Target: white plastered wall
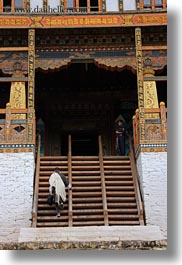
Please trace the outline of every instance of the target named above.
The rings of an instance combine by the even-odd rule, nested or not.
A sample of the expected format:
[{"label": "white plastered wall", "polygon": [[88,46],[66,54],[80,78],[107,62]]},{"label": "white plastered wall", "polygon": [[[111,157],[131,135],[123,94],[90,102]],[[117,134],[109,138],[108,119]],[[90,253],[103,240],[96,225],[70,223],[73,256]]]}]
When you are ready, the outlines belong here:
[{"label": "white plastered wall", "polygon": [[31,227],[33,192],[33,184],[35,163],[34,162],[34,156],[33,152],[27,152],[23,153],[0,153],[0,190],[1,188],[0,197],[0,227],[11,227],[15,228],[26,227]]},{"label": "white plastered wall", "polygon": [[137,165],[142,193],[144,201],[145,212],[146,218],[146,225],[154,225],[159,226],[163,234],[164,238],[167,238],[167,152],[142,152],[138,157],[137,161]]}]

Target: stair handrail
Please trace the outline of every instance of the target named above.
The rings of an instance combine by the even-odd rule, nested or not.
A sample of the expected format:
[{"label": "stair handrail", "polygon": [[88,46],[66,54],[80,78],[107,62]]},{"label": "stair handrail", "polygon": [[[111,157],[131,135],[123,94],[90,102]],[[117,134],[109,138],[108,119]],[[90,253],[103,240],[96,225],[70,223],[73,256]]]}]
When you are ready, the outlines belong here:
[{"label": "stair handrail", "polygon": [[[69,182],[71,185],[72,187],[72,152],[71,139],[71,135],[68,135],[68,176]],[[71,227],[73,226],[72,208],[72,189],[70,190],[68,190],[68,226]]]},{"label": "stair handrail", "polygon": [[129,153],[130,158],[131,166],[133,177],[135,190],[136,192],[136,196],[137,208],[139,213],[139,217],[140,225],[144,225],[144,215],[143,204],[140,189],[138,176],[136,164],[135,159],[133,148],[131,136],[128,136],[129,141],[130,155]]},{"label": "stair handrail", "polygon": [[104,169],[103,156],[102,142],[101,135],[98,136],[99,148],[99,154],[100,170],[101,177],[102,193],[103,206],[104,216],[104,220],[105,226],[108,226],[109,224],[108,217],[107,200],[106,192],[105,179]]},{"label": "stair handrail", "polygon": [[37,152],[36,163],[36,167],[34,183],[34,194],[33,201],[32,218],[32,227],[36,227],[37,221],[37,213],[38,197],[39,180],[40,166],[40,151],[41,141],[41,137],[39,133],[38,138]]}]

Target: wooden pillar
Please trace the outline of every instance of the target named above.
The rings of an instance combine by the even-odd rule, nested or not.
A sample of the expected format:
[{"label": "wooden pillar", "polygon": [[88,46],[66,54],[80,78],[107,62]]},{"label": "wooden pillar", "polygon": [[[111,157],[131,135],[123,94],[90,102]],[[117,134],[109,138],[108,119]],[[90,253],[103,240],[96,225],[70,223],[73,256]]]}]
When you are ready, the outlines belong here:
[{"label": "wooden pillar", "polygon": [[163,3],[163,9],[166,9],[167,7],[167,0],[163,0],[162,5]]},{"label": "wooden pillar", "polygon": [[24,9],[26,9],[27,6],[25,5],[27,5],[27,1],[25,0],[23,0],[22,7]]},{"label": "wooden pillar", "polygon": [[136,9],[139,10],[144,9],[142,8],[143,0],[137,0],[136,3]]},{"label": "wooden pillar", "polygon": [[48,4],[48,0],[43,0],[43,10],[47,10]]},{"label": "wooden pillar", "polygon": [[63,6],[64,6],[65,9],[68,8],[68,0],[63,1],[65,2],[60,1],[60,5]]},{"label": "wooden pillar", "polygon": [[164,102],[160,102],[160,106],[161,118],[161,127],[162,135],[162,139],[167,141],[167,124],[166,109],[165,104]]},{"label": "wooden pillar", "polygon": [[98,3],[98,8],[99,12],[102,12],[102,5],[103,1],[101,0],[99,0]]},{"label": "wooden pillar", "polygon": [[76,8],[79,9],[79,0],[76,0],[76,4],[75,2],[76,5]]},{"label": "wooden pillar", "polygon": [[101,3],[102,1],[102,10],[99,11],[106,12],[106,1],[104,0],[100,0]]},{"label": "wooden pillar", "polygon": [[140,11],[141,10],[145,9],[144,8],[144,0],[139,0]]},{"label": "wooden pillar", "polygon": [[3,0],[0,0],[0,11],[2,14],[3,10]]},{"label": "wooden pillar", "polygon": [[108,214],[107,201],[106,188],[105,181],[104,166],[103,157],[102,144],[102,140],[100,134],[98,139],[99,143],[99,155],[100,171],[101,179],[102,193],[103,209],[104,221],[104,225],[107,226],[109,225]]},{"label": "wooden pillar", "polygon": [[28,32],[28,48],[29,46],[28,53],[28,118],[28,123],[27,140],[31,142],[34,140],[35,129],[34,126],[34,88],[35,70],[35,30],[33,29],[29,29]]},{"label": "wooden pillar", "polygon": [[30,10],[30,0],[27,0],[26,2],[26,6],[27,10]]},{"label": "wooden pillar", "polygon": [[87,12],[90,12],[90,0],[87,0]]},{"label": "wooden pillar", "polygon": [[15,0],[11,0],[11,11],[14,12],[15,8]]},{"label": "wooden pillar", "polygon": [[119,11],[123,11],[123,0],[119,0]]},{"label": "wooden pillar", "polygon": [[137,73],[137,78],[138,96],[138,106],[139,110],[140,128],[140,139],[143,140],[145,139],[145,126],[144,107],[144,98],[143,79],[143,66],[142,47],[142,39],[141,28],[137,27],[135,30],[135,36],[136,54]]},{"label": "wooden pillar", "polygon": [[5,124],[5,141],[8,143],[10,139],[11,127],[11,107],[10,103],[7,103],[6,105],[6,109]]},{"label": "wooden pillar", "polygon": [[[68,138],[68,173],[69,183],[72,187],[72,154],[71,139],[71,135],[69,135]],[[72,208],[73,208],[72,205],[72,190],[69,190],[68,193],[68,205],[69,203],[68,210],[68,226],[71,227],[73,226]]]},{"label": "wooden pillar", "polygon": [[152,10],[155,10],[155,0],[151,0],[151,6]]}]

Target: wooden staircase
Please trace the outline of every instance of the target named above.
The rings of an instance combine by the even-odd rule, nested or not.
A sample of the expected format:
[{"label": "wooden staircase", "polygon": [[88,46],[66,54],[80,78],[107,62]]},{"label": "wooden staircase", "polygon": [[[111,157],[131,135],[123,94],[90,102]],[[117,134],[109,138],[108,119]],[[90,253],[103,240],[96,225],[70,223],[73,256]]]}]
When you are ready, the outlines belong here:
[{"label": "wooden staircase", "polygon": [[[101,151],[99,156],[71,156],[71,152],[66,156],[55,157],[48,156],[40,157],[39,167],[35,189],[35,198],[34,205],[33,226],[38,227],[46,227],[89,226],[102,226],[107,225],[111,226],[116,225],[144,225],[142,205],[137,181],[130,156],[118,157],[120,156],[103,156]],[[56,214],[55,207],[47,205],[47,198],[49,190],[49,177],[55,168],[55,167],[59,167],[61,172],[67,177],[72,185],[72,190],[67,191],[67,200],[61,213],[61,217],[57,217]]]}]

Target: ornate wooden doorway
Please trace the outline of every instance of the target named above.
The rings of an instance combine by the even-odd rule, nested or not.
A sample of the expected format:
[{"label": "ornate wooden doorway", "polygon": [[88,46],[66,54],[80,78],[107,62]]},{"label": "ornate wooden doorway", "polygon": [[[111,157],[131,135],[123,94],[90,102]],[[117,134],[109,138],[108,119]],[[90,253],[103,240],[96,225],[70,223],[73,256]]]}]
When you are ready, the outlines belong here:
[{"label": "ornate wooden doorway", "polygon": [[134,112],[137,106],[137,87],[136,76],[130,70],[124,70],[121,72],[108,70],[99,68],[93,63],[83,62],[85,63],[72,63],[65,69],[45,73],[41,72],[36,72],[36,112],[37,120],[40,116],[45,122],[45,155],[67,155],[67,138],[68,134],[72,134],[73,155],[97,155],[98,147],[97,138],[99,134],[102,135],[103,141],[104,154],[109,155],[114,154],[114,124],[116,117],[120,114],[124,115],[126,120],[127,124],[131,123]]}]

